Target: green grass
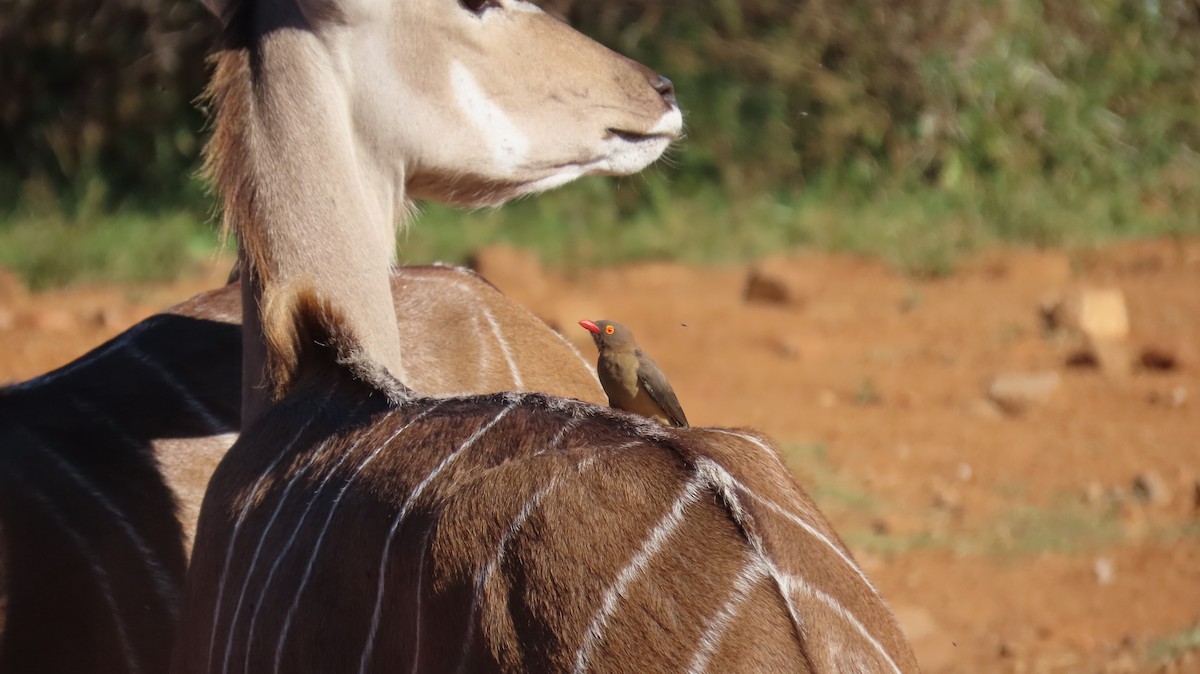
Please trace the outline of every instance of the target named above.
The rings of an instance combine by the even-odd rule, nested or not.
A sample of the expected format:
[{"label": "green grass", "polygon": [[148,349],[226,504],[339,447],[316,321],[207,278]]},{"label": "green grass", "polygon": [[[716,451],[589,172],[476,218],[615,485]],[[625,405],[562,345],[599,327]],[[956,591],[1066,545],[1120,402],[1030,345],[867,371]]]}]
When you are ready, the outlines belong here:
[{"label": "green grass", "polygon": [[[1123,0],[1088,3],[1005,2],[803,3],[781,0],[696,2],[685,11],[658,11],[658,3],[636,0],[590,3],[568,0],[554,4],[587,34],[674,78],[689,133],[667,160],[638,178],[590,181],[501,209],[465,214],[434,206],[403,241],[406,259],[461,261],[476,247],[501,240],[531,248],[554,266],[569,268],[657,258],[727,264],[798,247],[877,256],[914,275],[950,273],[964,254],[1000,242],[1037,246],[1089,246],[1126,237],[1200,234],[1200,33],[1189,3]],[[4,261],[43,286],[84,278],[149,278],[173,274],[180,262],[169,246],[173,237],[195,247],[209,208],[196,173],[204,117],[192,102],[208,78],[203,56],[214,28],[194,1],[163,0],[153,12],[137,3],[97,13],[91,2],[21,0],[13,6],[22,30],[0,45],[0,57],[15,75],[0,125],[0,211],[31,212],[22,201],[66,203],[64,233],[28,234],[26,216],[0,217]],[[83,21],[118,39],[76,40],[63,28]],[[200,233],[185,226],[124,225],[122,219],[170,221],[180,206]],[[151,229],[144,263],[122,258],[138,247]],[[107,241],[97,230],[110,228],[130,241]],[[87,251],[70,250],[76,238]]]},{"label": "green grass", "polygon": [[1200,220],[1185,213],[1153,213],[1127,202],[1136,198],[1132,193],[1107,193],[1067,199],[1047,187],[1022,187],[1020,199],[1005,200],[973,186],[951,191],[930,187],[912,191],[886,190],[870,196],[822,189],[759,195],[751,199],[729,200],[714,190],[675,194],[661,175],[617,181],[588,180],[561,191],[494,210],[466,213],[439,206],[427,207],[401,242],[404,259],[460,261],[478,246],[503,241],[533,249],[551,266],[566,268],[612,264],[643,259],[669,259],[695,263],[735,263],[798,248],[860,254],[884,259],[902,271],[923,277],[950,274],[962,256],[1000,242],[1036,246],[1091,246],[1137,237],[1200,235]]},{"label": "green grass", "polygon": [[[851,546],[877,554],[892,555],[919,550],[947,550],[959,555],[977,555],[1000,559],[1020,558],[1050,553],[1067,555],[1090,554],[1114,547],[1128,540],[1121,523],[1113,512],[1095,510],[1063,499],[1059,502],[1041,506],[1019,505],[1011,508],[975,529],[949,531],[939,530],[897,535],[883,535],[871,530],[859,529],[846,531],[843,536]],[[1193,523],[1173,523],[1157,526],[1147,536],[1148,540],[1169,544],[1185,540],[1200,540],[1200,527]]]},{"label": "green grass", "polygon": [[164,213],[121,213],[100,215],[86,220],[69,218],[59,214],[18,216],[0,223],[0,265],[16,272],[34,290],[78,283],[166,281],[193,274],[218,252],[218,236],[204,220],[189,212],[176,211]]},{"label": "green grass", "polygon": [[988,526],[970,536],[962,544],[963,549],[994,557],[1034,555],[1046,553],[1072,554],[1095,551],[1115,544],[1123,538],[1122,526],[1114,513],[1092,509],[1076,502],[1063,502],[1040,507],[1023,505],[1012,508]]},{"label": "green grass", "polygon": [[[1185,213],[1149,213],[1125,203],[1133,197],[1120,192],[1068,199],[1045,187],[1025,189],[1017,205],[969,185],[954,190],[926,187],[912,191],[885,189],[869,194],[811,186],[803,191],[764,193],[748,199],[729,199],[715,188],[678,192],[662,172],[651,171],[647,176],[622,179],[588,179],[548,195],[525,199],[498,209],[467,211],[426,204],[399,241],[401,259],[414,264],[432,261],[462,262],[479,247],[500,241],[532,249],[551,267],[567,270],[649,259],[666,259],[705,264],[741,263],[766,255],[798,249],[859,254],[884,259],[902,271],[925,277],[950,274],[962,256],[1000,242],[1030,245],[1090,246],[1132,237],[1200,235],[1200,219]],[[106,211],[93,207],[68,209],[18,207],[0,218],[0,265],[16,270],[35,289],[80,282],[166,280],[193,271],[196,261],[211,257],[218,243],[207,207]]]},{"label": "green grass", "polygon": [[[857,479],[834,467],[828,457],[828,447],[819,443],[798,443],[784,446],[781,451],[784,462],[826,515],[840,523],[839,532],[852,548],[878,555],[891,556],[922,550],[950,551],[958,555],[974,555],[1000,559],[1029,557],[1049,553],[1068,555],[1096,553],[1128,541],[1125,530],[1115,509],[1092,507],[1080,502],[1075,494],[1064,494],[1043,505],[1017,504],[972,527],[944,526],[948,515],[944,510],[929,508],[911,512],[922,524],[918,531],[881,533],[867,523],[880,514],[904,511],[903,504],[893,503],[869,490]],[[1193,522],[1161,524],[1145,533],[1145,540],[1168,545],[1184,540],[1200,541],[1200,524]],[[1026,490],[1018,482],[998,485],[999,492],[1020,501]]]},{"label": "green grass", "polygon": [[854,480],[836,469],[829,460],[827,447],[820,443],[800,443],[784,446],[781,450],[782,459],[789,470],[800,478],[802,486],[823,511],[834,516],[844,513],[869,514],[878,512],[886,506],[880,498],[866,489],[859,480]]},{"label": "green grass", "polygon": [[1200,623],[1199,623],[1176,634],[1161,638],[1151,643],[1146,650],[1146,659],[1152,663],[1169,662],[1188,652],[1200,650]]}]

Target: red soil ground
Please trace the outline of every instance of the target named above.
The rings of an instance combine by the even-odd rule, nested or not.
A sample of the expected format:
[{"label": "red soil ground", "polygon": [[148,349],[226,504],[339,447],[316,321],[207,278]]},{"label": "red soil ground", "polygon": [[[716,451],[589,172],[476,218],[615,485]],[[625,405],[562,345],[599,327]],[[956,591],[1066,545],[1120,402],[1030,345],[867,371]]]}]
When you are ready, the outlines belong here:
[{"label": "red soil ground", "polygon": [[[802,254],[760,262],[763,277],[786,295],[783,302],[746,301],[746,266],[696,267],[654,262],[563,276],[544,271],[530,256],[498,248],[480,253],[480,270],[506,292],[564,331],[590,357],[595,351],[577,320],[611,318],[627,323],[670,378],[692,424],[753,426],[774,437],[800,481],[818,500],[901,618],[928,672],[1200,672],[1200,240],[1140,242],[1092,251],[994,251],[966,261],[948,279],[907,278],[876,262],[847,257]],[[203,279],[153,288],[84,288],[30,295],[10,278],[0,277],[0,381],[28,378],[68,361],[154,311],[222,281],[224,263]],[[1070,335],[1048,332],[1038,312],[1044,301],[1083,288],[1119,288],[1127,302],[1130,332],[1113,361],[1133,368],[1069,365],[1080,344]],[[988,381],[1004,373],[1059,373],[1058,388],[1018,413],[1006,412],[987,398]],[[1148,368],[1139,361],[1148,348],[1175,360]]]}]

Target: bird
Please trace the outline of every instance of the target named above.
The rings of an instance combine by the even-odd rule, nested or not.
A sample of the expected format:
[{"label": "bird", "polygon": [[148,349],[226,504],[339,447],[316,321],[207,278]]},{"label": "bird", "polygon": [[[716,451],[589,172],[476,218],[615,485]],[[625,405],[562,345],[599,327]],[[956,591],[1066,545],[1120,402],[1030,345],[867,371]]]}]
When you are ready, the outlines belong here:
[{"label": "bird", "polygon": [[668,426],[688,427],[689,423],[672,388],[665,375],[654,361],[639,348],[630,329],[618,322],[606,320],[580,320],[579,325],[591,332],[599,353],[597,368],[599,379],[612,407],[648,417]]}]

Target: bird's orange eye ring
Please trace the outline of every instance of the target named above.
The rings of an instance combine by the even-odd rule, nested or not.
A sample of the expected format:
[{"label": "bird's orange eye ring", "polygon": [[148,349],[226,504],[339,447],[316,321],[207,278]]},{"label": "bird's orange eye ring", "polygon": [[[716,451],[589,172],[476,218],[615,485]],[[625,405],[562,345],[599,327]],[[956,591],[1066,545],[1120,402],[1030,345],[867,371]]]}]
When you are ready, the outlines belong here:
[{"label": "bird's orange eye ring", "polygon": [[610,335],[614,333],[614,327],[610,325],[605,327],[605,333]]}]

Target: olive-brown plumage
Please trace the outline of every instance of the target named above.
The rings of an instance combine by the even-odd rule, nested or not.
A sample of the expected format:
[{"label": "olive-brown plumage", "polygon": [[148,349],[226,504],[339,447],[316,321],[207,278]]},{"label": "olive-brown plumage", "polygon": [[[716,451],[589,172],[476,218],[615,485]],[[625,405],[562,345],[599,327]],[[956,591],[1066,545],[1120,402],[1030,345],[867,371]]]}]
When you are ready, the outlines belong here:
[{"label": "olive-brown plumage", "polygon": [[597,371],[602,386],[609,399],[610,406],[654,419],[665,425],[685,427],[689,424],[676,396],[666,377],[654,361],[639,348],[631,331],[620,323],[605,320],[597,321],[583,320],[578,323],[591,332],[599,352]]}]

